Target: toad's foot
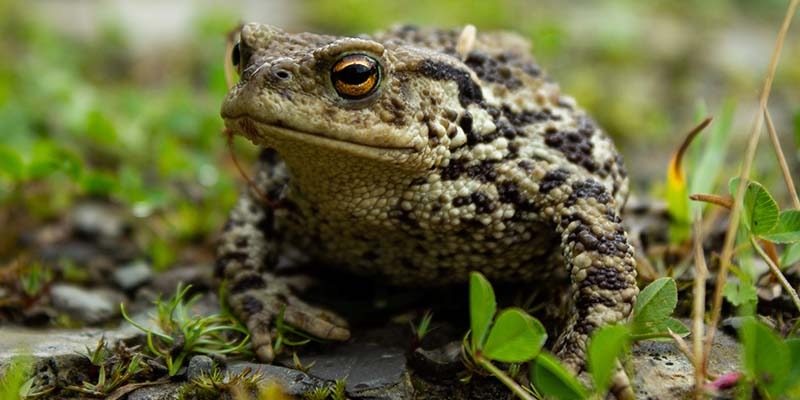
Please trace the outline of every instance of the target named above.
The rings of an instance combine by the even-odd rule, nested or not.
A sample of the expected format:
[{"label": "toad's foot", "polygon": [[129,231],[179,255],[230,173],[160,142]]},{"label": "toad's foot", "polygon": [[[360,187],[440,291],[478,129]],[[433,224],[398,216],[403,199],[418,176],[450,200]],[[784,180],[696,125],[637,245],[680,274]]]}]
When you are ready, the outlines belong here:
[{"label": "toad's foot", "polygon": [[[237,317],[244,321],[251,335],[253,348],[259,360],[266,362],[272,361],[275,355],[272,343],[273,330],[271,325],[281,316],[283,323],[322,339],[337,341],[344,341],[349,339],[350,335],[346,321],[332,312],[308,304],[300,299],[295,295],[291,283],[295,281],[290,277],[284,277],[276,276],[270,273],[261,273],[260,278],[266,283],[264,287],[231,294],[228,301],[233,311]],[[248,278],[237,276],[239,280]]]}]

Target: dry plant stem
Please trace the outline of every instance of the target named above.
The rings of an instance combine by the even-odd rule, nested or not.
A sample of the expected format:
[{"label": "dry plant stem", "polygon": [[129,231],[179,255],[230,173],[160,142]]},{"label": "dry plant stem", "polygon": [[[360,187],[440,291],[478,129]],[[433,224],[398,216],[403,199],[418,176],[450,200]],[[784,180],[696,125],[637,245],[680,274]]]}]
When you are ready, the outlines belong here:
[{"label": "dry plant stem", "polygon": [[763,118],[780,55],[789,26],[800,0],[792,0],[788,8],[779,32],[771,58],[768,71],[759,100],[759,110],[756,114],[747,145],[746,154],[740,176],[739,185],[737,189],[724,242],[713,300],[713,305],[709,330],[706,340],[704,361],[707,363],[710,350],[721,314],[723,295],[723,289],[727,279],[734,244],[739,223],[741,206],[744,194],[758,142],[758,136],[762,126]]},{"label": "dry plant stem", "polygon": [[787,188],[791,196],[793,203],[794,209],[800,209],[800,199],[795,188],[788,165],[782,150],[779,139],[777,134],[770,114],[767,108],[764,113],[769,134],[773,148],[777,156]]},{"label": "dry plant stem", "polygon": [[782,273],[779,268],[772,260],[769,256],[758,243],[754,236],[750,235],[750,241],[753,247],[768,265],[772,273],[778,280],[781,285],[787,292],[790,296],[796,308],[800,311],[800,298],[795,290]]},{"label": "dry plant stem", "polygon": [[668,336],[674,340],[677,346],[679,351],[684,354],[685,357],[694,365],[696,364],[696,360],[694,356],[690,350],[685,340],[680,336],[668,329]]},{"label": "dry plant stem", "polygon": [[515,381],[502,370],[497,367],[487,359],[479,355],[476,355],[475,359],[479,365],[488,371],[493,375],[512,391],[515,395],[524,400],[536,400],[532,395],[527,392]]},{"label": "dry plant stem", "polygon": [[711,194],[693,194],[689,196],[691,200],[704,202],[712,204],[731,209],[733,200],[728,196],[722,196]]},{"label": "dry plant stem", "polygon": [[702,219],[697,216],[694,225],[694,238],[695,276],[693,288],[693,320],[692,339],[693,343],[695,388],[694,395],[695,399],[700,399],[704,398],[703,389],[705,382],[706,371],[705,354],[703,346],[704,326],[703,318],[705,313],[705,282],[708,275],[708,272],[702,246]]},{"label": "dry plant stem", "polygon": [[679,148],[675,154],[672,166],[675,170],[675,176],[683,177],[682,162],[682,158],[686,152],[689,146],[693,141],[697,135],[701,132],[712,122],[712,116],[708,116],[691,130],[685,137]]},{"label": "dry plant stem", "polygon": [[225,127],[223,134],[227,139],[228,149],[232,160],[239,173],[244,178],[247,183],[249,188],[253,190],[258,198],[267,206],[273,209],[279,208],[278,202],[272,201],[266,194],[262,192],[241,166],[235,154],[233,147],[233,133]]}]

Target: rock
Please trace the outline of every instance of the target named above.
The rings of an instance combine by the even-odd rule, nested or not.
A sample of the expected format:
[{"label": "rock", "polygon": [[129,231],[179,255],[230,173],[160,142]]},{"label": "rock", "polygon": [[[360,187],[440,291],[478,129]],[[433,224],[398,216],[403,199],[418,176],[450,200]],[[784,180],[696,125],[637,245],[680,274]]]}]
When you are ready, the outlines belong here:
[{"label": "rock", "polygon": [[52,305],[58,310],[67,313],[72,319],[84,322],[90,324],[97,324],[108,321],[120,314],[119,304],[127,299],[123,295],[110,289],[89,289],[69,284],[58,283],[53,285],[51,289]]},{"label": "rock", "polygon": [[122,213],[116,208],[111,205],[95,202],[87,202],[75,206],[71,211],[68,218],[77,234],[89,238],[94,238],[113,239],[121,237],[129,230],[129,226],[123,217]]},{"label": "rock", "polygon": [[112,274],[112,280],[117,286],[126,291],[129,291],[134,289],[149,281],[152,277],[152,270],[149,264],[143,261],[135,261],[119,268],[116,268]]},{"label": "rock", "polygon": [[464,369],[464,365],[461,360],[461,341],[453,341],[443,346],[429,350],[418,348],[411,355],[409,362],[414,369],[416,373],[422,374],[426,379],[433,378],[438,378],[451,379],[458,372]]},{"label": "rock", "polygon": [[170,294],[174,293],[179,282],[185,285],[192,285],[195,290],[201,290],[212,287],[213,264],[198,264],[196,265],[175,267],[157,275],[149,287],[151,289],[158,293],[163,293]]},{"label": "rock", "polygon": [[203,355],[197,355],[192,357],[188,365],[187,370],[187,380],[190,381],[203,375],[209,376],[213,372],[214,362],[210,357]]},{"label": "rock", "polygon": [[140,388],[128,394],[127,399],[130,400],[175,400],[177,393],[182,385],[178,383],[169,383],[163,385],[151,386]]},{"label": "rock", "polygon": [[347,393],[350,397],[357,398],[365,397],[379,399],[411,399],[413,395],[413,390],[406,367],[406,359],[402,350],[395,347],[386,347],[368,343],[350,343],[338,347],[327,353],[314,356],[306,356],[302,360],[305,365],[312,365],[308,372],[311,376],[330,381],[345,379]]},{"label": "rock", "polygon": [[249,368],[251,373],[259,373],[262,377],[262,383],[272,382],[280,385],[286,394],[294,396],[302,396],[306,393],[319,387],[325,387],[330,383],[308,375],[300,371],[279,366],[274,365],[245,362],[235,362],[229,364],[226,369],[229,374],[236,375]]},{"label": "rock", "polygon": [[[643,341],[634,345],[632,352],[632,361],[634,374],[632,382],[637,398],[645,399],[649,398],[669,400],[689,398],[692,392],[694,383],[693,366],[679,350],[673,341]],[[739,347],[735,340],[728,335],[717,331],[709,360],[709,371],[715,374],[724,374],[738,370]],[[691,343],[690,336],[686,341]]]}]

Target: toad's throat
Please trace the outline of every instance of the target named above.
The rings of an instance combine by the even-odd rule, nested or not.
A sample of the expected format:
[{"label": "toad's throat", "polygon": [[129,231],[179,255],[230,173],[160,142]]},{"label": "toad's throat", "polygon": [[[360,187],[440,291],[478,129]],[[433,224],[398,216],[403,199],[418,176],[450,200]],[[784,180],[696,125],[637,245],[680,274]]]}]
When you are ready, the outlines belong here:
[{"label": "toad's throat", "polygon": [[255,144],[266,147],[274,147],[276,142],[287,141],[300,141],[309,145],[314,145],[327,148],[336,149],[351,153],[367,156],[377,156],[401,153],[412,153],[417,150],[410,146],[383,146],[368,144],[336,138],[312,132],[297,130],[284,125],[279,121],[268,122],[262,121],[249,115],[239,115],[237,116],[224,116],[228,128],[245,137]]}]

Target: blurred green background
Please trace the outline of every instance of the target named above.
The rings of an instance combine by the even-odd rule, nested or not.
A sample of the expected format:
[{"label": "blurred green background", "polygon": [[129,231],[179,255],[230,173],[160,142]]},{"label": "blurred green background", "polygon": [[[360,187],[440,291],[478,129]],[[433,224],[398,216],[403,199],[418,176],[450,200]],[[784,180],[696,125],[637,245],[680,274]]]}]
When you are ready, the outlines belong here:
[{"label": "blurred green background", "polygon": [[[57,218],[82,198],[99,198],[115,202],[131,213],[139,228],[137,240],[159,268],[184,258],[188,248],[212,249],[210,243],[236,198],[242,181],[230,160],[217,111],[226,89],[223,69],[226,33],[242,22],[256,21],[278,25],[287,30],[350,34],[375,31],[396,22],[452,27],[472,22],[479,30],[502,29],[517,31],[530,39],[538,62],[615,137],[625,156],[637,195],[661,196],[669,155],[703,111],[716,115],[733,111],[729,163],[717,166],[727,178],[734,175],[756,107],[756,100],[788,0],[562,1],[458,1],[371,1],[363,0],[245,1],[0,1],[0,227],[0,261],[15,255],[17,238],[36,225]],[[792,167],[796,170],[800,116],[800,23],[790,30],[769,105]],[[781,182],[766,139],[756,166],[757,175]],[[253,147],[239,139],[235,151],[244,162],[255,154]]]}]

